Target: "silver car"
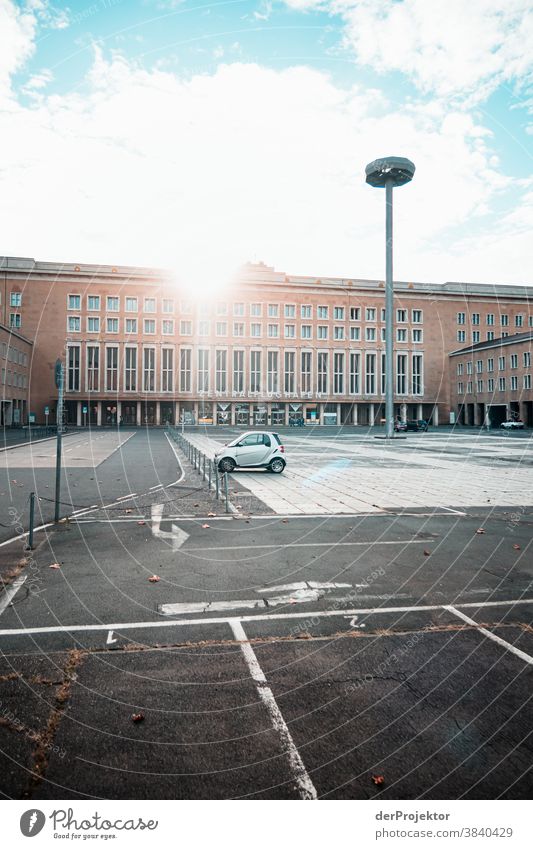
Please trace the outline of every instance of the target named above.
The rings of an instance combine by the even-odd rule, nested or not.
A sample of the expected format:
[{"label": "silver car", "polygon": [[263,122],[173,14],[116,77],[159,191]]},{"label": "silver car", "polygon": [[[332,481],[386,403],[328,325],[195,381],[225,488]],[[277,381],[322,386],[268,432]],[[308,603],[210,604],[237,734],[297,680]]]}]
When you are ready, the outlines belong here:
[{"label": "silver car", "polygon": [[278,434],[273,432],[258,432],[254,431],[242,434],[231,442],[217,450],[215,454],[215,460],[221,472],[231,472],[236,468],[247,468],[251,467],[264,468],[278,474],[284,471],[286,463],[284,456],[284,447]]}]

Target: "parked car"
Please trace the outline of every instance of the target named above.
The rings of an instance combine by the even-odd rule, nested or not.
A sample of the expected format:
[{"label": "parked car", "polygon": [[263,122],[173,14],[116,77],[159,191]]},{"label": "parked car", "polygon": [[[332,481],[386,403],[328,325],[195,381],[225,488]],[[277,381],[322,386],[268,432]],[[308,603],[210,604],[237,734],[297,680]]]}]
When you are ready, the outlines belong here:
[{"label": "parked car", "polygon": [[231,442],[219,449],[215,454],[215,460],[221,472],[231,472],[236,468],[264,468],[276,474],[282,473],[286,465],[286,461],[284,456],[285,450],[278,433],[270,432],[254,431],[242,434]]},{"label": "parked car", "polygon": [[524,429],[524,422],[520,420],[511,419],[501,423],[499,427],[506,429]]},{"label": "parked car", "polygon": [[394,429],[396,432],[415,431],[415,432],[422,431],[427,431],[429,427],[427,420],[419,419],[421,420],[409,420],[404,422],[400,421],[396,421],[394,425]]},{"label": "parked car", "polygon": [[405,432],[407,429],[407,422],[403,421],[395,421],[394,424],[394,431],[397,432]]}]

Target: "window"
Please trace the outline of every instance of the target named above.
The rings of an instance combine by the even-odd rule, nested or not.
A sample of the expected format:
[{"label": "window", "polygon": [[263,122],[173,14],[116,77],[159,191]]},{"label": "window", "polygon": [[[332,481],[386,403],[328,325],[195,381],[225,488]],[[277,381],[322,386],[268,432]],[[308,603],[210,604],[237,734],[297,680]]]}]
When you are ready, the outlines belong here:
[{"label": "window", "polygon": [[464,371],[464,368],[463,363],[458,363],[457,365],[456,372],[458,376],[459,376],[463,375]]},{"label": "window", "polygon": [[268,317],[273,318],[278,318],[279,316],[279,305],[277,304],[269,304],[268,307]]},{"label": "window", "polygon": [[518,355],[516,354],[511,354],[510,359],[510,368],[515,370],[518,366]]},{"label": "window", "polygon": [[530,314],[528,317],[528,325],[530,328],[533,327],[533,314]]},{"label": "window", "polygon": [[472,334],[472,343],[475,344],[479,342],[480,340],[480,332],[478,331],[473,331]]},{"label": "window", "polygon": [[144,313],[156,313],[156,298],[149,298],[144,298]]},{"label": "window", "polygon": [[119,297],[115,296],[107,296],[106,301],[106,308],[108,312],[119,311]]},{"label": "window", "polygon": [[301,353],[301,389],[302,393],[310,393],[312,390],[312,379],[311,375],[312,361],[312,353],[309,351],[305,351]]},{"label": "window", "polygon": [[386,310],[385,308],[381,308],[381,320],[382,322],[386,322]]},{"label": "window", "polygon": [[235,303],[233,306],[233,314],[235,317],[244,316],[245,314],[245,308],[244,303]]},{"label": "window", "polygon": [[138,312],[138,298],[129,296],[125,300],[125,310],[128,312]]},{"label": "window", "polygon": [[[11,292],[10,295],[10,303],[9,301],[11,307],[20,307],[22,300],[22,293],[18,292]],[[76,309],[80,309],[79,305],[78,307],[73,307]],[[69,296],[69,298],[71,297],[73,296]]]},{"label": "window", "polygon": [[99,391],[99,346],[88,345],[86,349],[87,363],[87,391]]},{"label": "window", "polygon": [[278,366],[279,355],[277,351],[267,351],[267,391],[270,392],[275,393],[279,392],[279,364]]},{"label": "window", "polygon": [[515,316],[515,327],[520,328],[523,326],[523,316],[522,314],[518,314],[516,315]]},{"label": "window", "polygon": [[350,321],[360,321],[361,313],[361,309],[358,307],[350,307]]},{"label": "window", "polygon": [[143,391],[147,392],[151,392],[155,391],[155,347],[143,348]]},{"label": "window", "polygon": [[285,393],[292,394],[295,392],[295,352],[290,351],[286,351],[284,355],[284,389]]},{"label": "window", "polygon": [[407,310],[405,309],[397,309],[396,313],[397,315],[397,322],[402,323],[406,323],[407,321]]},{"label": "window", "polygon": [[412,339],[413,343],[422,343],[423,341],[423,330],[421,329],[413,329],[412,332]]},{"label": "window", "polygon": [[480,321],[480,314],[478,313],[472,313],[471,316],[471,321],[472,325],[479,325]]},{"label": "window", "polygon": [[328,326],[326,325],[319,325],[317,328],[317,339],[326,340],[327,340],[328,336]]},{"label": "window", "polygon": [[489,313],[486,317],[486,321],[487,325],[491,326],[494,325],[494,315],[493,313]]},{"label": "window", "polygon": [[518,379],[517,375],[512,375],[510,379],[511,381],[511,391],[516,391],[518,388]]},{"label": "window", "polygon": [[[80,316],[68,316],[68,322],[67,326],[69,332],[79,332],[81,328],[81,321]],[[20,327],[20,323],[15,325],[11,324],[11,326],[15,326]]]},{"label": "window", "polygon": [[382,342],[386,342],[386,329],[385,327],[381,327],[380,334],[381,340]]},{"label": "window", "polygon": [[487,382],[487,386],[488,392],[493,392],[494,390],[494,380],[493,378],[489,378]]},{"label": "window", "polygon": [[460,342],[465,342],[465,331],[463,330],[458,330],[457,333],[457,341]]},{"label": "window", "polygon": [[125,366],[125,371],[124,375],[125,385],[124,384],[125,391],[137,391],[137,349],[133,347],[125,347],[125,356],[124,360]]},{"label": "window", "polygon": [[381,394],[384,395],[386,391],[386,379],[387,375],[386,362],[386,353],[382,351],[381,356]]},{"label": "window", "polygon": [[483,379],[477,379],[476,384],[476,391],[481,394],[484,390],[484,384]]},{"label": "window", "polygon": [[226,316],[228,313],[228,304],[225,302],[217,302],[216,307],[216,315],[219,316]]},{"label": "window", "polygon": [[209,335],[209,331],[210,323],[208,320],[200,320],[198,323],[198,336],[205,337]]},{"label": "window", "polygon": [[225,321],[217,321],[216,324],[216,335],[219,337],[223,336],[227,336],[227,322]]},{"label": "window", "polygon": [[492,331],[487,331],[487,341],[492,341],[494,338],[494,332]]},{"label": "window", "polygon": [[203,317],[207,317],[210,313],[210,303],[208,302],[199,302],[198,305],[198,311],[199,315]]},{"label": "window", "polygon": [[244,392],[244,350],[233,350],[233,392]]},{"label": "window", "polygon": [[369,341],[374,342],[376,339],[376,329],[372,327],[366,327],[365,330],[365,337],[366,341]]},{"label": "window", "polygon": [[407,329],[405,328],[397,328],[396,334],[397,342],[407,342]]},{"label": "window", "polygon": [[227,391],[227,350],[217,350],[215,353],[215,388],[217,392],[226,393]]},{"label": "window", "polygon": [[87,331],[91,333],[96,333],[100,331],[100,317],[88,316],[87,319]]},{"label": "window", "polygon": [[508,332],[503,332],[502,330],[501,334],[502,338],[510,336]]},{"label": "window", "polygon": [[334,329],[334,339],[337,340],[344,340],[344,327],[342,326],[335,326]]},{"label": "window", "polygon": [[260,317],[262,314],[262,304],[260,303],[252,303],[250,306],[250,315],[253,317]]},{"label": "window", "polygon": [[531,376],[530,374],[526,374],[524,375],[523,376],[523,388],[526,389],[531,389]]},{"label": "window", "polygon": [[296,332],[296,328],[294,324],[285,324],[284,330],[285,338],[295,338]]},{"label": "window", "polygon": [[268,337],[273,338],[278,338],[279,336],[279,325],[277,324],[268,324],[267,333],[268,333]]},{"label": "window", "polygon": [[367,307],[365,312],[366,320],[367,321],[372,321],[372,322],[376,320],[376,309],[374,308]]},{"label": "window", "polygon": [[529,351],[525,351],[524,353],[523,351],[523,363],[524,367],[529,368],[531,365],[531,354]]},{"label": "window", "polygon": [[334,385],[333,390],[335,394],[344,394],[344,353],[334,353]]},{"label": "window", "polygon": [[334,309],[334,319],[337,321],[343,321],[345,318],[345,308],[340,306],[335,306]]},{"label": "window", "polygon": [[328,352],[318,352],[317,367],[317,379],[318,377],[317,385],[318,393],[327,394],[328,390]]},{"label": "window", "polygon": [[369,394],[371,395],[376,393],[376,354],[372,353],[367,353],[365,356],[365,394]]},{"label": "window", "polygon": [[412,354],[412,395],[424,395],[423,378],[423,356],[420,354]]},{"label": "window", "polygon": [[359,327],[350,327],[350,340],[353,341],[358,341],[360,340],[360,336],[361,328]]},{"label": "window", "polygon": [[284,317],[287,318],[295,318],[296,310],[296,308],[294,304],[286,304],[284,308]]},{"label": "window", "polygon": [[172,335],[174,332],[174,321],[167,319],[162,321],[162,333],[165,335]]},{"label": "window", "polygon": [[464,325],[465,323],[466,316],[464,312],[458,312],[457,315],[457,324],[460,325]]},{"label": "window", "polygon": [[261,337],[262,333],[262,327],[261,323],[251,323],[250,327],[251,333],[249,334],[253,337]]},{"label": "window", "polygon": [[483,361],[481,360],[477,360],[476,363],[476,368],[475,366],[476,373],[482,373],[483,371]]},{"label": "window", "polygon": [[233,325],[233,336],[236,337],[240,337],[244,336],[245,328],[245,326],[243,322],[234,322]]},{"label": "window", "polygon": [[311,339],[312,337],[312,326],[310,325],[301,325],[301,338],[304,339]]},{"label": "window", "polygon": [[118,391],[118,346],[111,346],[106,348],[106,383],[105,387],[106,391]]},{"label": "window", "polygon": [[359,394],[360,390],[360,354],[352,351],[350,354],[350,394]]},{"label": "window", "polygon": [[505,327],[509,325],[509,316],[506,314],[501,314],[500,318],[500,322],[502,327],[505,326]]},{"label": "window", "polygon": [[490,372],[494,371],[494,358],[490,357],[487,360],[487,371]]},{"label": "window", "polygon": [[473,364],[472,366],[472,361],[468,361],[466,365],[466,372],[469,376],[470,375],[472,374]]},{"label": "window", "polygon": [[209,392],[209,349],[198,349],[198,362],[197,385],[198,392]]},{"label": "window", "polygon": [[261,351],[251,351],[250,368],[250,392],[261,392]]},{"label": "window", "polygon": [[505,377],[500,377],[498,383],[499,392],[500,391],[505,391],[505,387],[506,381]]},{"label": "window", "polygon": [[191,362],[192,354],[191,349],[185,348],[180,349],[180,392],[191,392]]},{"label": "window", "polygon": [[106,320],[106,329],[108,333],[119,333],[119,318],[109,318],[109,316]]},{"label": "window", "polygon": [[397,354],[397,371],[396,390],[397,394],[402,395],[407,394],[407,356],[404,354]]},{"label": "window", "polygon": [[[74,310],[79,311],[81,308],[81,296],[78,294],[68,294],[68,310]],[[10,304],[13,306],[18,306],[21,304]]]},{"label": "window", "polygon": [[162,370],[161,375],[162,379],[161,390],[164,392],[173,392],[173,386],[174,356],[174,352],[172,348],[167,348],[163,347],[161,350],[162,360]]},{"label": "window", "polygon": [[126,334],[136,334],[138,326],[138,319],[126,318],[125,323],[125,328]]},{"label": "window", "polygon": [[310,305],[301,305],[301,318],[304,319],[311,319],[312,317],[312,306]]},{"label": "window", "polygon": [[73,391],[78,392],[80,389],[80,346],[76,345],[77,346],[69,346],[67,354],[67,391]]},{"label": "window", "polygon": [[90,311],[100,311],[100,295],[88,295],[87,300],[87,309]]},{"label": "window", "polygon": [[423,315],[422,310],[418,309],[413,309],[412,312],[412,323],[422,323],[423,319]]},{"label": "window", "polygon": [[189,300],[182,300],[184,301],[180,301],[180,312],[184,314],[191,314],[192,312],[192,302]]},{"label": "window", "polygon": [[328,307],[324,305],[321,305],[317,307],[317,315],[318,319],[328,319]]},{"label": "window", "polygon": [[162,309],[163,313],[170,314],[174,312],[174,300],[172,299],[164,298],[162,301]]},{"label": "window", "polygon": [[498,368],[501,372],[501,370],[505,370],[505,356],[501,356],[499,357],[498,358]]}]

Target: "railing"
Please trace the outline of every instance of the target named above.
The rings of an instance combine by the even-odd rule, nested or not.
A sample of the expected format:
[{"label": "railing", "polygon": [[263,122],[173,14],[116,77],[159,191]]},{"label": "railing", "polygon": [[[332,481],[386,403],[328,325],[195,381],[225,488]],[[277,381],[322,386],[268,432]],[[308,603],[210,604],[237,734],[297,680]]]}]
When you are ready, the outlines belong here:
[{"label": "railing", "polygon": [[216,500],[222,499],[225,503],[225,512],[230,514],[231,508],[229,497],[228,472],[221,473],[216,462],[210,458],[188,440],[182,432],[172,425],[167,425],[167,431],[169,435],[183,452],[198,474],[202,476],[203,481],[208,483],[208,487],[210,491],[214,488]]}]

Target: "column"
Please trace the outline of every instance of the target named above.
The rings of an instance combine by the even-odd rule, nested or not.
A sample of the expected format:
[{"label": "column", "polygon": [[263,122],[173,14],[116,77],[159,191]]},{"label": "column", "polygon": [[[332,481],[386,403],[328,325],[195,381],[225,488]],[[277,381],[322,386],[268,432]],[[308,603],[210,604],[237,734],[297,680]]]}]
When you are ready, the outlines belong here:
[{"label": "column", "polygon": [[137,426],[141,426],[142,424],[142,405],[141,401],[137,401],[136,416],[136,422]]},{"label": "column", "polygon": [[317,412],[318,418],[318,423],[321,425],[325,424],[324,423],[324,412],[325,404],[321,402],[318,406]]},{"label": "column", "polygon": [[193,405],[194,413],[194,425],[198,424],[199,416],[199,402],[195,401]]},{"label": "column", "polygon": [[266,403],[267,415],[267,425],[271,427],[272,421],[272,405],[271,401]]},{"label": "column", "polygon": [[400,417],[402,421],[406,421],[407,419],[407,407],[406,403],[402,403],[400,409]]},{"label": "column", "polygon": [[374,426],[375,418],[375,406],[373,402],[372,402],[368,404],[369,408],[369,424],[370,426]]},{"label": "column", "polygon": [[99,401],[96,402],[97,412],[97,421],[96,423],[99,428],[102,424],[102,406],[103,402]]},{"label": "column", "polygon": [[212,405],[212,417],[213,425],[217,425],[217,402],[213,402]]},{"label": "column", "polygon": [[235,427],[236,417],[236,405],[235,403],[231,403],[230,408],[230,413],[231,425]]},{"label": "column", "polygon": [[420,402],[417,406],[417,419],[423,419],[423,406]]},{"label": "column", "polygon": [[161,423],[161,404],[160,400],[155,402],[156,406],[156,412],[155,419],[156,417],[155,423],[158,427]]},{"label": "column", "polygon": [[336,407],[337,411],[337,425],[340,426],[341,424],[341,403],[337,403]]},{"label": "column", "polygon": [[82,424],[82,403],[81,401],[77,401],[77,405],[76,416],[77,416],[76,421],[77,426],[80,427]]},{"label": "column", "polygon": [[121,423],[120,422],[122,417],[122,403],[121,401],[117,401],[116,406],[117,410],[116,415],[116,421],[117,425]]},{"label": "column", "polygon": [[175,407],[174,418],[174,422],[177,426],[180,422],[180,405],[179,401],[175,401],[174,407]]},{"label": "column", "polygon": [[284,421],[285,427],[289,425],[290,408],[288,403],[285,404],[284,415]]},{"label": "column", "polygon": [[352,421],[353,425],[358,425],[358,406],[355,402],[352,407]]},{"label": "column", "polygon": [[438,427],[439,423],[439,415],[438,406],[439,405],[435,404],[433,410],[433,425],[434,427]]}]

